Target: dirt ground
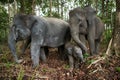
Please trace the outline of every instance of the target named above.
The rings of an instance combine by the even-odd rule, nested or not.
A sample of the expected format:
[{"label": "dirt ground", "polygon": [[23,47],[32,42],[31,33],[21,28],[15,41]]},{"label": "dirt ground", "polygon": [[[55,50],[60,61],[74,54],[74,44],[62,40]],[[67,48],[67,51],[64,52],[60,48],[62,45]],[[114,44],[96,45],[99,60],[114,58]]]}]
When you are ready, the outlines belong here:
[{"label": "dirt ground", "polygon": [[40,65],[35,69],[32,68],[32,62],[30,56],[30,51],[28,48],[27,51],[26,50],[25,54],[21,54],[18,56],[22,56],[19,58],[22,58],[24,61],[20,64],[18,64],[14,63],[13,58],[10,52],[7,51],[5,47],[4,50],[6,50],[4,54],[0,54],[0,80],[120,80],[120,58],[115,56],[111,56],[106,59],[98,61],[97,63],[91,65],[91,63],[95,61],[96,60],[100,59],[105,55],[94,56],[90,57],[86,57],[86,62],[81,64],[82,65],[78,68],[80,69],[74,69],[72,70],[70,69],[67,61],[62,61],[58,56],[58,54],[57,49],[50,49],[50,54],[47,59],[47,61],[48,62],[44,63],[40,61]]}]

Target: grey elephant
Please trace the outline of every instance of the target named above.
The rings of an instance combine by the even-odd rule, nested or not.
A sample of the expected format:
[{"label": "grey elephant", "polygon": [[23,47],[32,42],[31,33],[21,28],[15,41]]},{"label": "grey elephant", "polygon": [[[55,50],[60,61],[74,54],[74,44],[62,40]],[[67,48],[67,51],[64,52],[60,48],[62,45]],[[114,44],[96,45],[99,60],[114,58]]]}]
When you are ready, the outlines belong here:
[{"label": "grey elephant", "polygon": [[[10,29],[8,37],[8,42],[9,48],[10,48],[12,53],[14,57],[15,62],[17,63],[21,63],[22,61],[22,59],[18,60],[18,58],[16,54],[16,50],[15,45],[18,41],[26,40],[28,42],[26,42],[24,47],[23,48],[24,51],[21,52],[25,52],[26,49],[28,45],[30,40],[30,36],[31,32],[25,27],[23,27],[23,28],[19,26],[17,27],[13,24],[11,24],[10,27]],[[42,46],[41,52],[40,59],[45,62],[46,62],[46,54],[45,56],[46,51],[45,53],[46,49],[45,51],[43,47]]]},{"label": "grey elephant", "polygon": [[80,66],[80,62],[84,62],[82,51],[82,49],[74,43],[72,42],[67,42],[65,45],[66,54],[67,54],[69,62],[70,68],[74,69],[72,68],[78,68]]},{"label": "grey elephant", "polygon": [[99,50],[99,46],[102,34],[104,31],[104,24],[98,16],[97,18],[96,12],[97,11],[90,6],[85,6],[84,9],[86,13],[86,17],[88,24],[87,33],[87,37],[90,49],[91,56],[92,55],[94,55],[100,53],[98,52]]},{"label": "grey elephant", "polygon": [[14,16],[12,28],[11,26],[10,31],[8,38],[8,41],[9,47],[13,55],[16,62],[19,63],[20,61],[17,56],[16,53],[15,45],[18,41],[30,38],[31,40],[31,58],[33,63],[33,67],[35,67],[39,65],[39,60],[40,54],[42,57],[41,52],[42,50],[45,51],[41,48],[46,46],[51,47],[58,47],[62,46],[67,42],[65,41],[69,41],[69,38],[67,38],[69,32],[70,32],[69,28],[69,24],[66,22],[60,19],[54,18],[45,18],[37,16],[30,15],[18,14]]},{"label": "grey elephant", "polygon": [[85,12],[82,8],[78,7],[76,8],[75,8],[69,12],[69,22],[70,26],[71,36],[76,43],[78,44],[81,49],[82,49],[83,53],[87,52],[87,48],[85,44],[85,37],[87,33],[87,23],[86,19]]},{"label": "grey elephant", "polygon": [[[69,19],[71,27],[70,26],[72,33],[71,32],[72,36],[76,43],[80,44],[80,40],[81,42],[82,40],[85,45],[85,40],[86,38],[89,44],[90,52],[91,55],[97,54],[98,53],[98,49],[100,48],[98,48],[102,34],[104,30],[104,25],[102,21],[96,16],[96,12],[95,11],[92,7],[88,6],[87,6],[83,9],[82,9],[79,7],[75,8],[69,12],[69,17],[70,17]],[[83,38],[82,39],[78,36],[81,36],[81,33]],[[81,48],[83,49],[82,46]]]}]

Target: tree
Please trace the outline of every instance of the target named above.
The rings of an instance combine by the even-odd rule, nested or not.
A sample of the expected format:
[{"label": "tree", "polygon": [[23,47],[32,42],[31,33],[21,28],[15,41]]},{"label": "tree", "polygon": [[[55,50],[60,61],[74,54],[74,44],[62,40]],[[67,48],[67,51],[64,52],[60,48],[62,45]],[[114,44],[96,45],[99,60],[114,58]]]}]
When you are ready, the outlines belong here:
[{"label": "tree", "polygon": [[[35,14],[35,4],[36,6],[35,0],[25,0],[27,1],[23,0],[17,0],[18,3],[20,3],[20,12],[19,10],[20,13],[31,14]],[[32,7],[31,8],[31,6],[32,6]]]},{"label": "tree", "polygon": [[115,54],[120,56],[120,7],[119,3],[120,5],[120,0],[116,0],[116,23],[115,27],[113,31],[113,44],[112,42],[113,47],[112,48],[115,53]]}]

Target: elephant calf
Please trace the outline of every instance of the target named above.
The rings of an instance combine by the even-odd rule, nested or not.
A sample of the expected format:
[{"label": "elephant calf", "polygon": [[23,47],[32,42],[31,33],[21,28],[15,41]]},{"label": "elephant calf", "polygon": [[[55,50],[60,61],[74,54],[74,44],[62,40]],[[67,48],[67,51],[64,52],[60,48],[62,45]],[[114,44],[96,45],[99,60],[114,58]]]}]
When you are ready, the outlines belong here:
[{"label": "elephant calf", "polygon": [[69,61],[70,68],[75,68],[73,67],[78,68],[79,66],[80,60],[81,62],[85,62],[84,61],[82,53],[82,49],[74,44],[69,42],[65,44],[65,49],[67,53],[66,53],[68,57]]}]

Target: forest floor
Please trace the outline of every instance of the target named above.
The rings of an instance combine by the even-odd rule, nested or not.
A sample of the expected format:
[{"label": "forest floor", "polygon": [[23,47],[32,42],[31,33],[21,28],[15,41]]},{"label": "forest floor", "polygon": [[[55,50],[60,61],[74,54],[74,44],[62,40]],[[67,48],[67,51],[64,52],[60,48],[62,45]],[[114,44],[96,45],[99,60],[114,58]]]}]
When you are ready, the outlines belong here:
[{"label": "forest floor", "polygon": [[[0,80],[120,80],[120,57],[114,56],[110,56],[106,58],[104,58],[105,48],[103,47],[101,51],[101,55],[93,56],[89,56],[85,58],[86,60],[84,64],[83,62],[79,68],[80,69],[74,69],[72,70],[70,69],[67,61],[63,61],[59,59],[57,49],[50,48],[50,52],[46,63],[40,62],[40,66],[35,69],[32,68],[32,62],[30,56],[30,51],[28,48],[25,53],[26,54],[19,54],[20,58],[22,58],[24,61],[20,64],[18,64],[14,63],[13,58],[10,51],[7,46],[2,46],[1,44],[2,48],[1,46],[0,63]],[[19,48],[18,49],[18,53],[20,53]]]}]

